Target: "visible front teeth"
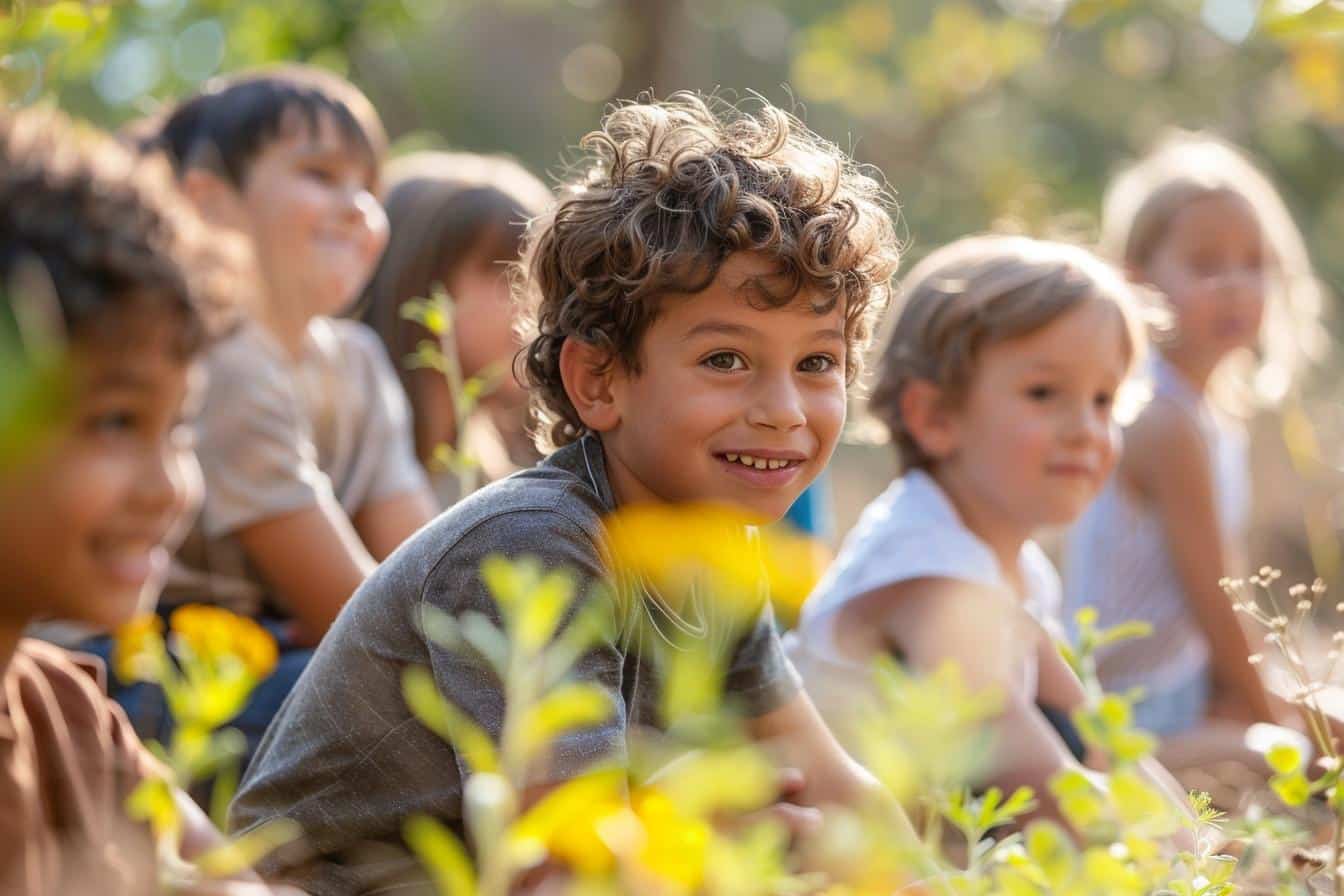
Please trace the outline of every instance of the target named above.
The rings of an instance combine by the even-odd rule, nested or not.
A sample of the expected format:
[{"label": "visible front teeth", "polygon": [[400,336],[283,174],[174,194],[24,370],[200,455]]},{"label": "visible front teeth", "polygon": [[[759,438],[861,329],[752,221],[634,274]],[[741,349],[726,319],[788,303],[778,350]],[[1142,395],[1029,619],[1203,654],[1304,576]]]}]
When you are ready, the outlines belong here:
[{"label": "visible front teeth", "polygon": [[739,463],[760,470],[775,470],[787,467],[790,461],[782,459],[771,459],[759,458],[744,454],[740,455],[730,453],[725,455],[726,459],[730,462]]}]

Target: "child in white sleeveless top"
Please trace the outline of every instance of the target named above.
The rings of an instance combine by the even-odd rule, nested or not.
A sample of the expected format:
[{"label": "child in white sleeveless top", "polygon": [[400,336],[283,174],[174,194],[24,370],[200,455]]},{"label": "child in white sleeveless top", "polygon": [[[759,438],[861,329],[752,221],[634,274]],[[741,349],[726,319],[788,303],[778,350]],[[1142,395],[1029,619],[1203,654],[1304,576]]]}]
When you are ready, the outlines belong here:
[{"label": "child in white sleeveless top", "polygon": [[[1055,648],[1061,590],[1054,569],[1031,537],[1038,528],[1071,522],[1098,493],[1113,466],[1118,442],[1112,403],[1145,341],[1133,291],[1118,273],[1082,249],[1022,238],[985,236],[964,239],[932,254],[911,274],[903,288],[903,305],[885,348],[869,409],[889,428],[904,472],[864,513],[827,574],[804,606],[798,631],[790,640],[791,653],[819,707],[831,707],[834,726],[843,732],[846,720],[834,716],[853,699],[833,699],[864,685],[874,655],[892,653],[916,671],[931,671],[950,659],[973,689],[995,688],[1005,697],[985,783],[1033,786],[1047,813],[1058,816],[1045,782],[1084,756],[1066,717],[1086,699],[1082,686]],[[1180,802],[1181,795],[1165,771],[1152,765],[1148,772]]]},{"label": "child in white sleeveless top", "polygon": [[1273,401],[1291,381],[1295,361],[1312,353],[1320,298],[1300,234],[1268,180],[1231,146],[1206,136],[1175,136],[1121,176],[1107,195],[1103,215],[1103,245],[1134,280],[1155,286],[1170,302],[1174,326],[1152,363],[1153,397],[1126,431],[1124,457],[1103,494],[1071,534],[1066,560],[1066,600],[1070,609],[1095,605],[1102,625],[1136,619],[1152,623],[1152,636],[1117,643],[1099,655],[1099,675],[1109,691],[1141,686],[1146,694],[1136,711],[1139,724],[1169,738],[1160,755],[1176,766],[1244,755],[1243,731],[1253,721],[1300,725],[1293,707],[1271,695],[1248,660],[1252,648],[1219,581],[1239,570],[1249,512],[1249,466],[1244,425],[1237,415],[1255,395],[1254,384],[1275,384]]}]

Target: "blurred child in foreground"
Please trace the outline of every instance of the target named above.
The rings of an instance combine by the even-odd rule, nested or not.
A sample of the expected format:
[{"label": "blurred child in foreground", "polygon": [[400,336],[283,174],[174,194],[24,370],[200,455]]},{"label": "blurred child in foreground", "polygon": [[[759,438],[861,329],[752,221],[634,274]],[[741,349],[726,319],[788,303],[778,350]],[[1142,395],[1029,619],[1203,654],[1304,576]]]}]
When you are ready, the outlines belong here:
[{"label": "blurred child in foreground", "polygon": [[[7,558],[0,568],[0,807],[0,892],[40,896],[95,893],[112,896],[160,893],[157,859],[149,826],[128,818],[124,801],[142,780],[167,773],[139,742],[122,710],[103,693],[105,669],[95,658],[22,637],[29,623],[52,618],[109,631],[152,604],[167,574],[169,557],[200,491],[186,415],[199,398],[200,379],[191,362],[205,343],[207,295],[218,295],[227,266],[205,248],[191,211],[176,204],[167,172],[138,162],[109,139],[78,130],[49,109],[0,114],[0,320],[5,348],[19,350],[4,360],[8,385],[53,403],[48,413],[0,420],[0,552]],[[189,859],[222,839],[198,808],[179,791],[176,800],[183,824],[182,856]],[[181,892],[235,896],[272,892],[251,876],[247,880],[202,882]],[[7,405],[7,412],[35,408],[30,401]]]}]

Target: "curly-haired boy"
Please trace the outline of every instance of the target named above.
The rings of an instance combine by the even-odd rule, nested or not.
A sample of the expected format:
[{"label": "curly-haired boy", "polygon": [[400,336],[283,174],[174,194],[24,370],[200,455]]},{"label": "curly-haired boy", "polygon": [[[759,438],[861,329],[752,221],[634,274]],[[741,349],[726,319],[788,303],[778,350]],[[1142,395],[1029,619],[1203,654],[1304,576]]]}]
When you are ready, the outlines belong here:
[{"label": "curly-haired boy", "polygon": [[[527,374],[546,439],[556,448],[541,465],[488,487],[443,515],[386,562],[347,606],[264,741],[233,808],[233,824],[245,829],[281,814],[303,824],[320,858],[284,870],[313,894],[363,892],[407,872],[394,858],[401,822],[409,813],[430,812],[461,829],[464,782],[471,772],[462,756],[413,719],[400,694],[401,670],[412,663],[432,667],[440,691],[495,738],[501,735],[505,696],[487,668],[428,640],[420,624],[423,608],[500,618],[481,578],[480,565],[489,555],[535,556],[547,567],[574,570],[587,591],[614,578],[603,540],[603,518],[618,506],[642,502],[728,502],[764,519],[777,520],[829,459],[844,420],[847,383],[856,375],[872,319],[885,302],[898,251],[879,184],[784,113],[767,105],[752,116],[685,93],[669,100],[617,107],[585,141],[592,163],[533,227],[519,285],[530,309]],[[782,651],[768,607],[731,650],[725,689],[746,708],[752,736],[784,740],[804,776],[799,803],[853,802],[872,785],[820,722]],[[628,729],[659,726],[657,666],[646,639],[633,641],[612,635],[579,660],[574,675],[609,692],[615,709],[608,721],[556,746],[547,783],[565,780],[598,759],[625,758]]]}]

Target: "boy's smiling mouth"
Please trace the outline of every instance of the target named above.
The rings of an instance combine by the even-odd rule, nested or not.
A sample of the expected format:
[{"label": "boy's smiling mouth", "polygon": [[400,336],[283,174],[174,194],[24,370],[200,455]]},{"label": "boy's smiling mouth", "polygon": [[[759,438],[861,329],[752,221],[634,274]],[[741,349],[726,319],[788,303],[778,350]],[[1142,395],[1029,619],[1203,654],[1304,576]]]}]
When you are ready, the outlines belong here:
[{"label": "boy's smiling mouth", "polygon": [[799,473],[807,458],[804,454],[797,452],[783,452],[770,450],[744,451],[715,452],[715,456],[729,472],[754,485],[770,487],[778,487],[790,483]]}]

